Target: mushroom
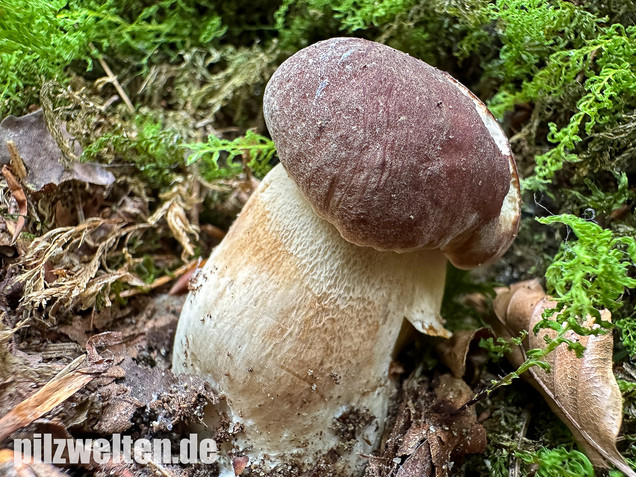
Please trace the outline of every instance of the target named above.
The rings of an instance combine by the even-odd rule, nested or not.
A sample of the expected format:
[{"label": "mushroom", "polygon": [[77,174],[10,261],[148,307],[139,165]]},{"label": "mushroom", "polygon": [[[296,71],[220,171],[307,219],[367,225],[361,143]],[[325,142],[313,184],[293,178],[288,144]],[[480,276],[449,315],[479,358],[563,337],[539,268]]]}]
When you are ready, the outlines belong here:
[{"label": "mushroom", "polygon": [[[225,398],[230,419],[243,425],[234,448],[250,456],[250,465],[268,469],[288,463],[305,470],[329,463],[332,475],[357,475],[367,462],[362,458],[378,446],[394,385],[388,371],[405,335],[413,329],[429,335],[448,337],[440,311],[447,261],[464,270],[493,262],[505,252],[518,232],[520,195],[515,162],[505,135],[485,106],[468,90],[449,75],[390,47],[361,39],[337,38],[315,44],[296,53],[280,66],[267,85],[264,100],[265,119],[281,161],[263,180],[226,236],[194,280],[179,321],[174,346],[173,370],[204,375]],[[352,425],[357,433],[343,440],[337,423]]]}]

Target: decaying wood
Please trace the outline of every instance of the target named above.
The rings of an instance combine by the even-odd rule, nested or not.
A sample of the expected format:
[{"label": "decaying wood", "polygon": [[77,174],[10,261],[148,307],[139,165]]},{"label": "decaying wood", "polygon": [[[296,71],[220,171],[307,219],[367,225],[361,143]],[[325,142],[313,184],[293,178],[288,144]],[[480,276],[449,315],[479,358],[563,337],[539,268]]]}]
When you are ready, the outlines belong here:
[{"label": "decaying wood", "polygon": [[96,347],[115,344],[121,341],[121,333],[104,333],[91,337],[86,343],[87,355],[79,357],[66,367],[38,391],[14,407],[0,419],[0,443],[18,429],[26,426],[50,411],[73,395],[110,366],[109,360],[103,358],[96,352]]}]

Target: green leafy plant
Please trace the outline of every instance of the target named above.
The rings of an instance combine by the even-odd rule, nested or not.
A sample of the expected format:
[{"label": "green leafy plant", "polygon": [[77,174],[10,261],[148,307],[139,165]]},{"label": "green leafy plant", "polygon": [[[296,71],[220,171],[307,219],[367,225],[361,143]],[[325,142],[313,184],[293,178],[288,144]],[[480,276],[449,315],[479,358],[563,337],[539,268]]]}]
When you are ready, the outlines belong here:
[{"label": "green leafy plant", "polygon": [[140,71],[146,70],[151,59],[174,60],[177,56],[194,47],[208,47],[211,42],[220,38],[226,32],[215,2],[199,2],[180,0],[164,0],[146,7],[143,2],[130,2],[126,0],[111,0],[104,2],[88,0],[56,0],[52,1],[0,0],[0,112],[0,116],[10,113],[18,114],[32,102],[36,102],[40,85],[47,81],[56,80],[63,84],[69,80],[65,70],[74,63],[80,63],[79,72],[92,69],[93,59],[105,53],[135,64]]},{"label": "green leafy plant", "polygon": [[543,185],[549,183],[554,174],[562,168],[565,161],[574,162],[579,159],[573,151],[582,140],[580,131],[582,127],[589,136],[596,124],[601,125],[618,117],[618,112],[628,107],[636,97],[634,93],[636,86],[636,72],[632,66],[636,60],[636,27],[626,28],[618,24],[605,29],[602,35],[588,42],[585,47],[575,51],[562,51],[554,54],[551,60],[557,67],[557,72],[566,78],[574,76],[577,68],[586,72],[587,79],[584,84],[585,93],[576,104],[577,111],[570,117],[568,124],[561,128],[554,123],[549,123],[550,131],[548,139],[557,146],[536,158],[535,179],[526,183],[529,188],[539,188]]},{"label": "green leafy plant", "polygon": [[636,356],[636,317],[632,315],[620,319],[615,322],[616,328],[620,331],[621,343],[629,356],[632,357]]},{"label": "green leafy plant", "polygon": [[73,0],[68,3],[71,10],[88,9],[99,13],[100,20],[108,28],[100,28],[95,39],[96,44],[101,45],[103,50],[109,50],[114,54],[124,56],[128,59],[137,58],[140,65],[145,67],[154,56],[153,62],[167,59],[172,60],[194,47],[204,47],[211,42],[223,36],[227,29],[222,22],[219,5],[215,1],[169,0],[148,3],[125,0],[110,0],[104,4],[109,8],[103,13],[97,8],[105,2],[79,0]]},{"label": "green leafy plant", "polygon": [[[567,2],[554,2],[555,6],[545,1],[537,0],[519,10],[523,2],[498,2],[496,13],[505,26],[501,36],[504,45],[500,54],[502,67],[490,66],[490,74],[501,72],[505,84],[489,104],[493,112],[500,116],[518,103],[557,100],[581,84],[582,93],[566,125],[560,126],[553,122],[549,124],[548,140],[556,146],[536,157],[535,174],[524,182],[525,187],[531,189],[544,189],[564,163],[577,161],[576,147],[582,140],[582,128],[588,136],[595,128],[617,120],[622,111],[628,111],[636,99],[636,71],[632,66],[636,61],[636,27],[617,24],[600,27],[601,20]],[[541,33],[535,34],[547,22],[553,22],[546,31],[561,31],[560,35],[552,35],[550,41],[541,42]],[[520,43],[525,34],[534,39],[529,48]],[[521,79],[523,83],[518,88],[515,82]],[[534,54],[533,44],[540,45]],[[501,9],[506,4],[508,9]],[[522,12],[527,7],[527,13]]]},{"label": "green leafy plant", "polygon": [[633,395],[636,390],[636,382],[624,380],[625,379],[617,379],[617,382],[619,386],[621,392],[624,396],[625,398],[625,395]]},{"label": "green leafy plant", "polygon": [[[487,393],[491,393],[495,390],[507,385],[534,366],[549,371],[550,367],[543,359],[558,347],[564,344],[580,357],[584,351],[583,345],[566,337],[571,330],[580,335],[586,335],[604,333],[612,324],[602,320],[600,311],[605,308],[612,312],[622,305],[620,298],[626,288],[636,288],[636,279],[630,277],[629,272],[636,260],[636,240],[631,237],[615,237],[611,231],[603,229],[596,224],[568,214],[536,219],[542,224],[562,223],[570,227],[579,240],[572,242],[566,240],[545,273],[549,290],[557,304],[555,308],[546,309],[543,314],[543,318],[534,328],[534,333],[547,327],[557,332],[553,338],[546,336],[546,347],[531,349],[525,352],[527,358],[519,367],[502,378],[492,381]],[[495,357],[508,351],[513,344],[518,344],[516,338],[511,340],[483,341],[479,344],[490,351]],[[588,315],[595,318],[598,327],[584,327],[583,323]]]},{"label": "green leafy plant", "polygon": [[[556,329],[557,333],[555,337],[551,338],[545,337],[547,345],[543,348],[530,349],[525,351],[526,359],[518,368],[502,377],[498,379],[492,380],[489,387],[470,401],[472,403],[480,399],[484,395],[488,395],[500,388],[512,384],[513,381],[535,366],[549,372],[551,368],[548,362],[544,361],[546,357],[560,346],[564,344],[573,351],[580,357],[584,351],[584,347],[579,343],[567,338],[567,333],[570,329],[568,322],[553,326],[548,326]],[[492,346],[496,353],[500,352],[504,353],[508,352],[510,348],[518,343],[520,344],[523,338],[516,337],[509,340],[499,339]],[[484,343],[483,347],[490,348],[491,343]],[[590,330],[586,330],[586,334],[590,334]]]},{"label": "green leafy plant", "polygon": [[374,26],[376,27],[390,22],[400,13],[407,11],[416,3],[412,0],[341,0],[336,2],[332,2],[332,7],[335,13],[334,17],[341,21],[341,29],[350,33],[358,30],[362,30]]},{"label": "green leafy plant", "polygon": [[[636,279],[631,278],[628,274],[636,259],[636,241],[630,237],[615,237],[610,230],[605,230],[596,224],[568,214],[536,219],[542,224],[562,223],[571,228],[578,238],[576,242],[565,241],[561,248],[548,268],[546,274],[547,285],[557,303],[556,307],[544,310],[543,319],[533,328],[535,333],[547,327],[557,332],[553,338],[545,336],[546,347],[527,350],[525,354],[527,358],[518,368],[500,379],[492,381],[488,393],[508,384],[535,365],[549,372],[550,367],[543,359],[558,347],[564,345],[575,352],[579,358],[585,350],[580,343],[567,338],[568,332],[572,330],[579,335],[586,335],[604,333],[612,324],[601,319],[600,311],[604,308],[614,312],[622,303],[619,298],[626,288],[636,288]],[[503,339],[501,343],[485,343],[486,347],[491,346],[494,351],[501,349],[505,352],[508,345]],[[582,325],[588,315],[595,317],[598,327],[590,327]]]},{"label": "green leafy plant", "polygon": [[[245,135],[232,140],[222,139],[212,135],[208,137],[208,141],[204,143],[193,143],[184,145],[191,153],[188,158],[188,165],[200,161],[200,171],[205,179],[210,180],[235,176],[247,167],[259,177],[263,177],[271,167],[271,161],[276,151],[274,144],[271,140],[248,129]],[[222,166],[218,165],[222,161]]]},{"label": "green leafy plant", "polygon": [[36,2],[24,0],[2,0],[0,6],[0,116],[10,113],[15,113],[36,99],[42,79],[51,79],[60,77],[65,68],[73,61],[83,59],[89,68],[92,64],[89,44],[96,37],[98,17],[85,10],[66,10],[67,1],[57,0],[46,2]]},{"label": "green leafy plant", "polygon": [[487,74],[503,80],[504,90],[511,90],[518,81],[533,81],[534,76],[547,66],[546,59],[548,63],[552,60],[552,55],[562,51],[583,46],[586,36],[593,34],[597,27],[598,18],[588,12],[564,1],[528,0],[499,0],[485,6],[483,14],[486,20],[495,23],[502,46],[499,52],[499,58],[487,66]]},{"label": "green leafy plant", "polygon": [[511,351],[514,346],[520,346],[527,335],[527,332],[522,332],[519,337],[514,337],[508,340],[502,337],[492,338],[493,337],[486,338],[482,338],[479,343],[479,346],[487,351],[489,356],[492,361],[497,362],[502,359],[505,355]]}]

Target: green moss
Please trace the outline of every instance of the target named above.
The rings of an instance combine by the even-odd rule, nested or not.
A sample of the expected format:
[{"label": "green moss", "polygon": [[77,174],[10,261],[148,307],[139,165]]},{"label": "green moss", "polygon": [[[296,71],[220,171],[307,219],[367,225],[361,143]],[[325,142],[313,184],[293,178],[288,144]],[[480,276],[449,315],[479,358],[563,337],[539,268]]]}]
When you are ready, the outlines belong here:
[{"label": "green moss", "polygon": [[[83,60],[84,68],[91,68],[92,62],[89,44],[97,36],[99,16],[85,10],[70,10],[66,8],[67,2],[63,0],[44,2],[24,0],[2,0],[0,4],[0,118],[9,113],[19,113],[31,103],[36,102],[42,80],[62,77],[65,68],[73,61]],[[107,7],[101,7],[102,13]]]},{"label": "green moss", "polygon": [[583,139],[582,129],[589,135],[598,127],[609,124],[615,126],[623,113],[636,105],[636,71],[633,67],[636,62],[636,27],[625,28],[618,24],[604,29],[598,37],[587,42],[584,47],[576,50],[559,51],[550,58],[551,67],[544,70],[545,74],[526,84],[522,91],[522,97],[534,100],[550,91],[543,91],[549,85],[557,90],[565,88],[565,83],[575,81],[577,76],[584,72],[586,78],[583,84],[585,94],[576,102],[576,110],[565,125],[560,127],[554,123],[549,124],[550,132],[546,138],[557,146],[536,158],[535,176],[526,182],[526,187],[533,189],[544,188],[550,181],[556,172],[562,169],[564,162],[575,162],[579,159],[575,151],[577,146]]},{"label": "green moss", "polygon": [[349,33],[383,25],[394,21],[397,15],[407,11],[417,3],[413,0],[341,0],[336,2],[332,2],[332,7],[335,13],[334,17],[340,21],[341,25],[341,29]]},{"label": "green moss", "polygon": [[485,349],[488,353],[490,360],[497,362],[501,360],[504,356],[512,351],[515,346],[520,346],[527,335],[527,331],[523,331],[518,337],[514,337],[509,340],[500,337],[492,338],[494,337],[482,338],[479,343],[479,347]]},{"label": "green moss", "polygon": [[561,447],[551,448],[553,449],[542,448],[533,453],[527,452],[516,452],[515,456],[527,465],[534,465],[536,470],[534,474],[538,477],[550,477],[557,475],[564,477],[593,477],[595,474],[593,466],[587,457],[582,453],[576,450],[572,450]]},{"label": "green moss", "polygon": [[593,15],[570,3],[562,1],[549,2],[545,0],[500,0],[485,7],[486,18],[494,24],[501,46],[498,59],[486,65],[486,73],[503,81],[504,91],[510,91],[521,82],[532,82],[537,74],[551,62],[551,55],[566,50],[583,47],[586,37],[593,35],[597,27],[597,20]]},{"label": "green moss", "polygon": [[629,316],[618,319],[615,323],[616,328],[620,331],[621,346],[625,349],[629,357],[636,358],[636,315],[633,313]]},{"label": "green moss", "polygon": [[[151,63],[155,63],[173,60],[194,47],[203,47],[224,35],[227,27],[223,25],[219,10],[218,2],[183,0],[164,0],[148,5],[144,2],[129,0],[109,0],[106,4],[109,10],[99,18],[103,24],[94,40],[101,50],[115,56],[124,57],[128,61],[138,61],[142,67]],[[71,10],[97,10],[104,2],[81,0],[73,0],[68,4]]]},{"label": "green moss", "polygon": [[[505,388],[490,397],[487,407],[492,414],[483,423],[488,435],[488,443],[485,453],[472,456],[455,475],[482,475],[508,477],[515,464],[519,464],[520,475],[529,475],[537,465],[542,466],[541,460],[548,453],[548,462],[554,463],[549,454],[562,454],[564,466],[576,466],[581,458],[575,450],[576,445],[572,434],[560,420],[556,419],[548,407],[527,383],[519,382],[518,386]],[[494,373],[500,372],[501,366],[491,366]],[[557,472],[548,475],[562,475]],[[480,413],[480,404],[476,404]]]},{"label": "green moss", "polygon": [[636,198],[635,192],[630,189],[628,177],[625,173],[614,173],[616,181],[616,190],[603,190],[589,178],[584,178],[584,183],[587,188],[586,194],[573,190],[568,192],[577,198],[579,204],[584,204],[585,208],[594,210],[594,215],[606,219],[611,216],[612,212],[618,209]]},{"label": "green moss", "polygon": [[[247,167],[260,179],[271,169],[271,162],[276,151],[273,141],[248,129],[245,135],[232,140],[223,139],[210,135],[206,143],[196,143],[186,144],[182,146],[192,151],[188,158],[188,165],[199,161],[199,171],[206,180],[212,180],[236,176]],[[223,166],[218,165],[222,160]]]},{"label": "green moss", "polygon": [[609,230],[601,228],[599,225],[571,215],[560,215],[537,219],[540,223],[547,224],[561,223],[567,225],[577,237],[576,241],[566,240],[545,273],[548,289],[557,302],[556,310],[560,316],[559,321],[567,322],[572,329],[580,334],[590,334],[586,328],[581,327],[581,322],[589,315],[593,316],[602,327],[610,324],[601,321],[600,311],[605,308],[611,311],[617,310],[622,304],[621,298],[625,290],[636,287],[636,279],[629,277],[630,269],[635,266],[636,256],[636,239],[627,236],[617,237]]},{"label": "green moss", "polygon": [[124,0],[111,0],[104,2],[85,0],[57,0],[49,2],[26,0],[1,0],[0,8],[0,117],[10,113],[19,114],[31,103],[37,101],[39,88],[45,81],[56,80],[63,83],[67,81],[66,69],[78,62],[80,66],[76,71],[83,72],[92,68],[93,59],[106,53],[110,56],[134,64],[137,69],[143,71],[150,63],[174,59],[194,46],[202,47],[223,36],[225,29],[214,5],[191,1],[165,0],[147,7],[141,2],[131,2]]},{"label": "green moss", "polygon": [[446,321],[446,327],[453,332],[465,329],[476,329],[483,325],[480,313],[476,311],[474,307],[467,305],[462,299],[467,295],[473,293],[479,294],[492,299],[495,295],[494,287],[497,285],[493,282],[479,282],[467,271],[458,269],[449,263],[447,267],[446,279],[441,309],[441,315]]},{"label": "green moss", "polygon": [[[486,42],[500,43],[498,55],[492,59],[482,58],[483,78],[491,78],[499,83],[496,94],[489,102],[491,110],[500,118],[518,104],[531,103],[546,120],[553,116],[545,135],[537,138],[545,152],[536,155],[534,173],[523,182],[526,189],[544,190],[564,164],[580,160],[578,147],[585,136],[625,122],[624,115],[636,107],[636,71],[633,67],[636,62],[636,28],[619,23],[607,24],[607,18],[598,15],[601,9],[586,10],[569,2],[557,0],[499,0],[481,6],[481,10],[472,14],[472,25],[460,41],[458,50],[460,58],[479,51]],[[555,107],[560,103],[569,105],[555,114]],[[476,29],[476,21],[482,24]]]},{"label": "green moss", "polygon": [[210,135],[207,142],[190,142],[176,130],[164,127],[159,116],[147,113],[137,115],[133,122],[123,124],[112,131],[97,138],[85,150],[80,159],[86,161],[109,158],[135,166],[144,176],[148,186],[161,189],[169,186],[174,182],[176,174],[185,174],[190,165],[197,163],[199,174],[208,181],[233,178],[247,169],[261,179],[269,170],[275,153],[275,147],[271,140],[250,130],[233,140],[229,140]]},{"label": "green moss", "polygon": [[117,159],[118,162],[134,165],[145,176],[148,186],[155,188],[167,187],[173,182],[174,174],[185,171],[185,158],[180,146],[183,139],[177,131],[164,128],[159,117],[150,113],[136,115],[132,122],[119,124],[109,131],[94,139],[92,143],[85,148],[80,160],[89,161],[97,159],[108,162]]}]

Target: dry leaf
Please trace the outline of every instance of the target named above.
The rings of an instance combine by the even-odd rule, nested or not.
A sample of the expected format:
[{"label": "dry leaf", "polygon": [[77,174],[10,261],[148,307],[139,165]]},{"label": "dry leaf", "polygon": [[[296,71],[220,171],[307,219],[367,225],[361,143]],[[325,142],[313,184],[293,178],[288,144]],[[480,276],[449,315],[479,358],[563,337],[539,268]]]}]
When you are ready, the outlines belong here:
[{"label": "dry leaf", "polygon": [[[615,444],[622,420],[622,397],[612,370],[612,358],[613,340],[611,332],[599,335],[582,336],[570,331],[565,337],[573,341],[578,341],[586,348],[583,356],[579,358],[563,344],[544,359],[552,366],[549,373],[537,367],[531,368],[526,379],[542,393],[553,412],[559,416],[572,432],[594,465],[598,467],[608,467],[608,462],[630,477],[636,477],[636,473],[632,470],[618,451]],[[519,366],[525,359],[525,350],[546,347],[544,335],[553,338],[557,332],[553,330],[541,330],[537,335],[531,331],[542,318],[543,310],[555,307],[556,303],[544,293],[538,281],[534,280],[512,285],[509,289],[500,289],[494,302],[495,312],[499,321],[495,330],[498,336],[509,338],[524,330],[528,332],[522,348],[518,347],[510,354],[509,359],[514,366]],[[611,314],[604,309],[601,314],[603,320],[611,321]],[[597,326],[591,317],[583,324],[588,327]]]},{"label": "dry leaf", "polygon": [[[31,310],[49,305],[49,319],[54,318],[60,310],[69,310],[75,307],[85,309],[94,305],[96,297],[101,294],[105,300],[104,307],[110,306],[109,296],[106,292],[111,284],[117,281],[124,281],[134,286],[139,286],[145,283],[128,271],[128,264],[124,264],[119,270],[104,271],[102,265],[103,258],[116,249],[121,239],[147,227],[146,223],[129,225],[119,220],[109,220],[98,217],[91,217],[75,227],[62,227],[51,230],[31,242],[20,263],[21,272],[14,281],[22,284],[25,289],[19,304],[27,310]],[[80,261],[75,259],[78,248],[89,239],[94,246],[94,250],[90,255],[90,261]],[[45,265],[49,261],[53,269],[64,270],[53,283],[47,283]]]},{"label": "dry leaf", "polygon": [[387,438],[380,457],[372,457],[369,465],[365,471],[365,477],[383,477],[389,475],[397,477],[419,477],[428,476],[443,477],[454,475],[453,463],[463,455],[484,452],[487,443],[485,430],[477,421],[473,407],[457,410],[472,397],[473,391],[461,380],[446,374],[441,376],[432,383],[424,378],[409,377],[404,386],[406,395],[399,407],[395,423]]},{"label": "dry leaf", "polygon": [[189,221],[185,210],[191,210],[198,205],[199,199],[192,191],[192,184],[181,183],[177,183],[168,191],[159,196],[164,201],[159,209],[147,220],[150,225],[156,225],[160,220],[165,219],[167,224],[176,240],[180,243],[183,249],[181,255],[182,261],[187,261],[188,257],[194,255],[194,247],[192,243],[191,237],[198,241],[198,228]]},{"label": "dry leaf", "polygon": [[492,337],[492,333],[487,328],[481,328],[476,330],[461,330],[453,333],[451,338],[443,341],[437,346],[437,350],[442,363],[450,369],[456,378],[462,378],[466,372],[467,356],[474,339]]},{"label": "dry leaf", "polygon": [[[20,117],[9,116],[0,123],[0,164],[9,164],[11,160],[11,154],[5,143],[13,141],[28,173],[25,182],[33,190],[42,190],[48,183],[58,185],[63,182],[73,179],[92,184],[101,185],[111,185],[114,181],[114,175],[99,165],[77,163],[73,163],[68,171],[61,162],[62,152],[46,126],[42,110],[33,113]],[[70,135],[61,127],[63,135],[70,139]],[[77,147],[75,153],[81,153]]]},{"label": "dry leaf", "polygon": [[[27,214],[27,200],[24,191],[17,180],[13,175],[8,166],[2,166],[2,173],[12,194],[18,205],[19,211],[18,210],[19,215],[14,227],[11,244],[15,243],[25,224],[25,218]],[[9,226],[9,221],[5,223]]]},{"label": "dry leaf", "polygon": [[97,352],[97,347],[113,346],[122,343],[122,332],[113,332],[109,331],[107,332],[103,332],[92,336],[86,341],[87,360],[92,369],[103,368],[104,371],[109,368],[111,363],[113,362],[112,358],[106,359],[100,356]]}]

